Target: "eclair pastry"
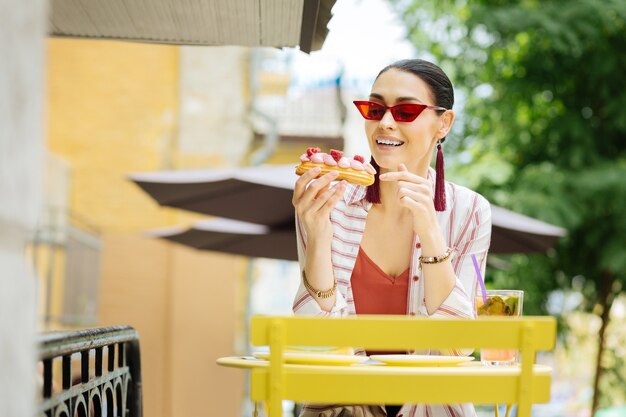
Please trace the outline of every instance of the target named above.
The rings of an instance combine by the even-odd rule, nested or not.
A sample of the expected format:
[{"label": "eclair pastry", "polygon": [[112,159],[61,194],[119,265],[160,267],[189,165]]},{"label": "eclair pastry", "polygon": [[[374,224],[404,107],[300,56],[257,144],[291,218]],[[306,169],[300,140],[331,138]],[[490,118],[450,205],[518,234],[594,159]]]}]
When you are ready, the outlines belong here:
[{"label": "eclair pastry", "polygon": [[320,176],[324,175],[332,171],[337,171],[340,173],[336,180],[345,180],[353,184],[359,185],[368,186],[374,183],[374,176],[376,172],[372,165],[365,162],[363,157],[359,155],[355,155],[352,160],[343,156],[343,152],[337,150],[331,149],[329,154],[321,152],[319,148],[312,148],[307,148],[307,152],[299,157],[301,162],[296,168],[296,174],[301,175],[309,170],[317,167],[321,168]]}]

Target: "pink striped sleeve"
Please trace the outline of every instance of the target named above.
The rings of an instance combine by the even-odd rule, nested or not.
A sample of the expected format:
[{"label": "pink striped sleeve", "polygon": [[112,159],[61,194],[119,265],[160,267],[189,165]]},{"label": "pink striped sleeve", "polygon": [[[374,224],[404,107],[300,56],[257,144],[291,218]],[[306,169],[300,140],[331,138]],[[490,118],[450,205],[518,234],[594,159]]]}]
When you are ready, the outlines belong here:
[{"label": "pink striped sleeve", "polygon": [[[477,276],[472,262],[471,255],[475,255],[481,265],[483,276],[486,262],[486,257],[490,242],[491,232],[491,213],[489,203],[480,195],[474,194],[470,204],[463,215],[456,213],[458,223],[453,225],[455,233],[453,247],[455,254],[453,265],[457,278],[455,287],[439,307],[431,316],[435,318],[475,318],[474,297],[476,288]],[[462,350],[442,351],[441,354],[456,355],[469,355],[473,350]]]},{"label": "pink striped sleeve", "polygon": [[476,203],[467,219],[469,226],[464,234],[459,234],[453,248],[455,251],[455,258],[453,262],[455,273],[461,282],[471,300],[472,306],[474,306],[474,298],[478,287],[477,274],[471,256],[475,256],[479,264],[482,276],[484,277],[488,252],[491,240],[491,231],[492,227],[491,218],[491,209],[488,201],[481,196],[477,195]]},{"label": "pink striped sleeve", "polygon": [[[295,315],[330,316],[341,316],[345,314],[347,303],[341,291],[336,291],[336,296],[335,305],[330,312],[321,309],[319,305],[306,289],[301,279],[300,285],[293,302],[292,309]],[[301,223],[299,218],[296,213],[296,225],[297,245],[298,259],[300,271],[303,271],[305,266],[306,246],[306,238],[303,232]]]}]

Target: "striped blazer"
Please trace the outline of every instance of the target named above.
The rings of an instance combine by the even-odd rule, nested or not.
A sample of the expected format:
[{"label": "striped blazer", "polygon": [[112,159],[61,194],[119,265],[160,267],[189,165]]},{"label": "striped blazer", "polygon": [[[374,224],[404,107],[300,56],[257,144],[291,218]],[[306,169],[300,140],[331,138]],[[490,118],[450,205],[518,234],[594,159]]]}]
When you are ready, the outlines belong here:
[{"label": "striped blazer", "polygon": [[[407,306],[407,314],[413,316],[475,318],[474,295],[479,291],[476,271],[470,255],[476,255],[483,277],[491,235],[491,209],[486,198],[464,187],[446,181],[446,211],[437,212],[437,220],[448,245],[454,252],[452,263],[457,278],[455,287],[434,313],[429,315],[426,308],[424,296],[424,280],[418,267],[421,248],[418,237],[414,236],[409,271],[409,284]],[[331,259],[334,275],[337,281],[337,288],[335,305],[330,312],[323,311],[301,282],[293,304],[293,313],[304,315],[343,316],[356,314],[350,280],[365,227],[367,214],[371,206],[365,199],[366,187],[349,184],[343,198],[331,213],[331,220],[333,227],[333,237],[331,245]],[[399,413],[406,417],[431,417],[474,416],[475,412],[470,404],[448,405],[416,405],[406,404]],[[304,270],[306,250],[306,236],[300,221],[296,216],[297,245],[300,268]],[[472,351],[423,352],[419,353],[453,355],[467,355]],[[428,178],[434,191],[435,171],[429,168]]]}]

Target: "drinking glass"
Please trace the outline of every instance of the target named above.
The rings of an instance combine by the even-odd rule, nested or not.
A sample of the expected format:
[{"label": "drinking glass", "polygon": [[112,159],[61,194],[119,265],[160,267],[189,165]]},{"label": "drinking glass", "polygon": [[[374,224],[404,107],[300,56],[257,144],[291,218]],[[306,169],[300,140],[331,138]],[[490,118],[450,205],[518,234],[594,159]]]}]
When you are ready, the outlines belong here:
[{"label": "drinking glass", "polygon": [[[497,316],[520,317],[522,314],[524,292],[520,290],[486,290],[486,296],[487,302],[485,303],[482,296],[476,296],[476,308],[478,316]],[[516,349],[481,349],[480,354],[482,364],[492,366],[509,365],[517,363],[519,358],[519,351]]]}]

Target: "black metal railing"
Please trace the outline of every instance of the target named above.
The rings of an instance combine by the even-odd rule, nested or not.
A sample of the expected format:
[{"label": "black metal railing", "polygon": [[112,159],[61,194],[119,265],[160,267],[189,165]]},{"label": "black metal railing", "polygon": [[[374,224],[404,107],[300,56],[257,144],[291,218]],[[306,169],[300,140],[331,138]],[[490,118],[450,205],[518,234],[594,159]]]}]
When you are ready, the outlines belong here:
[{"label": "black metal railing", "polygon": [[139,340],[137,332],[131,326],[114,326],[66,332],[55,332],[42,334],[39,338],[39,357],[43,379],[42,395],[38,410],[38,416],[53,417],[142,417],[142,390]]}]

